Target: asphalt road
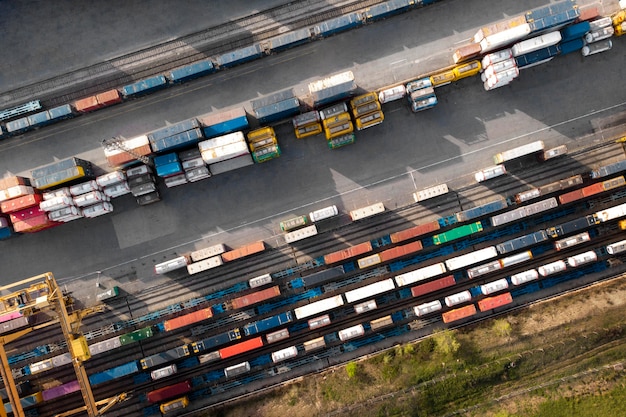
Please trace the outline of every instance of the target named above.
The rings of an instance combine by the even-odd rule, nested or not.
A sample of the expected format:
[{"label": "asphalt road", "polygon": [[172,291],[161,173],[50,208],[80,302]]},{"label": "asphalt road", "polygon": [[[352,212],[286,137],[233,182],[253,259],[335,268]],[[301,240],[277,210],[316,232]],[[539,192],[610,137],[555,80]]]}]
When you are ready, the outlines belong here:
[{"label": "asphalt road", "polygon": [[[9,283],[51,269],[61,281],[94,278],[97,270],[110,277],[121,276],[131,269],[148,282],[152,282],[152,265],[193,248],[222,242],[234,247],[259,239],[274,242],[279,220],[335,203],[345,212],[381,200],[391,209],[411,202],[411,191],[438,183],[460,184],[471,180],[472,171],[490,165],[495,152],[542,138],[548,146],[566,143],[574,148],[588,144],[583,137],[593,132],[590,121],[624,112],[625,100],[619,87],[625,75],[621,66],[626,46],[617,38],[610,52],[584,59],[577,53],[525,71],[512,85],[487,93],[476,77],[437,89],[440,104],[433,110],[413,115],[402,101],[383,106],[387,118],[382,125],[357,133],[357,144],[335,151],[328,150],[321,136],[297,141],[288,123],[276,128],[283,155],[279,159],[169,190],[162,186],[164,202],[140,209],[129,195],[113,201],[115,213],[100,218],[73,222],[44,232],[0,242],[0,264],[4,265],[1,283]],[[455,44],[470,37],[480,25],[539,6],[539,2],[508,2],[497,12],[487,7],[487,0],[473,0],[470,6],[467,2],[447,1],[282,53],[134,101],[0,143],[0,165],[8,172],[28,175],[28,169],[76,154],[106,168],[99,142],[104,137],[115,135],[130,137],[192,116],[241,104],[251,99],[290,86],[302,93],[308,82],[338,71],[352,70],[361,88],[372,89],[410,78],[448,61]]]}]

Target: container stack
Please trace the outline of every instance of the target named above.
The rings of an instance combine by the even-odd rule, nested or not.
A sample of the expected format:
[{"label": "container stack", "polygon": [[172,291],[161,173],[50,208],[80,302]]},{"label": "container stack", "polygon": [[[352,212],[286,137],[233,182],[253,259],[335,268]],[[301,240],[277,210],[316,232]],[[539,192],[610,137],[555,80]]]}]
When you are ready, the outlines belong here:
[{"label": "container stack", "polygon": [[582,56],[588,56],[609,50],[612,48],[612,40],[608,38],[613,37],[615,30],[612,24],[612,19],[609,17],[605,17],[590,22],[590,31],[586,33],[584,38],[585,42],[585,46],[581,50]]},{"label": "container stack", "polygon": [[155,202],[160,201],[160,195],[153,175],[152,174],[152,169],[146,165],[142,165],[126,170],[126,175],[131,194],[135,197],[139,205],[147,205]]},{"label": "container stack", "polygon": [[115,168],[119,168],[126,167],[137,162],[136,156],[129,153],[125,150],[130,150],[134,155],[147,156],[152,153],[149,140],[145,134],[141,136],[129,139],[118,139],[119,146],[117,146],[110,144],[104,146],[104,153],[110,167]]},{"label": "container stack", "polygon": [[[0,211],[5,214],[16,214],[32,208],[37,208],[39,203],[44,199],[41,193],[30,186],[30,181],[27,177],[14,176],[0,180]],[[12,234],[10,225],[16,217],[9,216],[11,223],[6,217],[0,217],[0,239],[8,237]],[[18,225],[18,231],[28,232],[26,225]],[[37,228],[31,231],[43,230],[41,228]]]},{"label": "container stack", "polygon": [[199,143],[199,147],[202,158],[209,166],[210,172],[215,175],[253,164],[253,160],[250,154],[247,143],[242,132],[235,132],[226,135],[206,140]]},{"label": "container stack", "polygon": [[96,178],[96,183],[102,188],[102,192],[109,198],[114,198],[130,193],[130,189],[126,180],[126,175],[122,170],[118,170],[100,176]]},{"label": "container stack", "polygon": [[406,90],[407,98],[413,112],[419,112],[434,107],[438,102],[431,79],[427,77],[409,82],[406,86]]},{"label": "container stack", "polygon": [[165,179],[165,183],[168,188],[184,184],[188,182],[186,178],[179,159],[177,153],[169,153],[167,154],[154,157],[154,162],[156,171],[156,175]]},{"label": "container stack", "polygon": [[295,95],[293,89],[289,89],[269,95],[269,96],[257,99],[251,101],[253,111],[259,123],[268,123],[290,117],[300,112],[300,104],[298,99]]},{"label": "container stack", "polygon": [[199,140],[203,138],[203,133],[199,122],[196,118],[192,118],[154,131],[147,135],[151,148],[154,153],[158,153],[170,151],[195,145]]},{"label": "container stack", "polygon": [[318,111],[311,111],[299,115],[293,118],[292,122],[294,127],[296,137],[299,139],[310,136],[316,135],[322,132],[322,126],[320,122],[320,117]]},{"label": "container stack", "polygon": [[208,168],[205,163],[198,148],[193,149],[181,152],[178,155],[182,165],[187,181],[194,182],[210,177],[211,175]]},{"label": "container stack", "polygon": [[378,97],[377,93],[368,93],[354,98],[350,103],[351,110],[355,121],[357,130],[362,130],[366,128],[374,126],[383,122],[384,117]]},{"label": "container stack", "polygon": [[319,112],[322,123],[329,148],[334,149],[349,144],[354,143],[354,135],[352,134],[354,127],[347,106],[345,102],[342,102],[323,109]]},{"label": "container stack", "polygon": [[114,208],[110,202],[110,198],[103,193],[101,188],[94,179],[90,181],[68,187],[73,199],[74,205],[82,210],[83,217],[91,218],[112,212]]},{"label": "container stack", "polygon": [[561,54],[563,55],[580,50],[585,46],[584,37],[590,30],[590,22],[584,21],[579,23],[566,27],[560,31],[562,39],[560,44]]},{"label": "container stack", "polygon": [[513,56],[511,49],[506,49],[486,55],[482,61],[482,69],[481,80],[486,91],[492,90],[508,84],[515,78],[519,76],[519,70],[515,59]]},{"label": "container stack", "polygon": [[248,132],[248,140],[252,156],[255,162],[260,163],[279,157],[281,153],[281,151],[277,141],[274,129],[271,127],[265,127]]},{"label": "container stack", "polygon": [[41,202],[39,206],[41,210],[47,212],[50,219],[55,221],[64,223],[84,217],[83,210],[76,206],[74,199],[69,187],[65,187],[57,190],[46,192],[43,195],[44,201]]},{"label": "container stack", "polygon": [[91,179],[94,175],[91,162],[74,157],[72,157],[31,171],[32,179],[32,186],[40,190],[50,189],[60,185],[72,182],[81,179]]}]

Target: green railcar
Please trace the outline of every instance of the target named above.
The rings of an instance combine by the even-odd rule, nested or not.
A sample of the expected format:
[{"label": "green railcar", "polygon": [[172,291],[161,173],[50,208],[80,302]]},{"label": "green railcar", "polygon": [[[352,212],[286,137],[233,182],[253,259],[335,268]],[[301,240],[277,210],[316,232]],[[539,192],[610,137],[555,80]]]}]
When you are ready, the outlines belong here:
[{"label": "green railcar", "polygon": [[481,221],[461,226],[440,234],[434,235],[433,238],[434,245],[438,245],[470,235],[479,232],[483,230]]},{"label": "green railcar", "polygon": [[153,331],[151,327],[146,327],[120,336],[120,342],[122,346],[134,343],[148,338],[153,336]]}]

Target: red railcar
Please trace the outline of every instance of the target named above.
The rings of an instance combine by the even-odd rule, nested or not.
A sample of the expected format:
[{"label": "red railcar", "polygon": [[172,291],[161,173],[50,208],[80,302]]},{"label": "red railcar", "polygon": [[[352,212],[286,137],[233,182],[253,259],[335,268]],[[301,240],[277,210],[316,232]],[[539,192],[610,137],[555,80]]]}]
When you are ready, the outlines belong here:
[{"label": "red railcar", "polygon": [[163,323],[164,325],[165,331],[169,331],[181,328],[185,326],[205,320],[212,317],[212,313],[211,306],[182,316],[167,320]]},{"label": "red railcar", "polygon": [[423,248],[421,241],[416,241],[405,245],[399,246],[383,251],[379,254],[382,262],[385,262],[411,254],[418,252]]},{"label": "red railcar", "polygon": [[257,337],[228,347],[223,348],[219,350],[220,357],[223,359],[241,354],[258,348],[263,346],[263,342],[261,337]]},{"label": "red railcar", "polygon": [[455,285],[456,281],[452,275],[451,275],[423,284],[411,288],[411,290],[413,297],[417,297],[445,288]]},{"label": "red railcar", "polygon": [[232,261],[252,255],[261,252],[265,250],[265,241],[258,241],[253,243],[230,251],[226,252],[221,255],[224,262]]},{"label": "red railcar", "polygon": [[231,309],[236,309],[243,308],[280,295],[281,294],[279,286],[274,286],[269,288],[249,294],[238,297],[233,299],[226,303]]},{"label": "red railcar", "polygon": [[191,391],[191,386],[190,381],[184,381],[179,383],[165,387],[152,391],[147,394],[148,401],[152,403],[156,403],[185,394]]},{"label": "red railcar", "polygon": [[442,316],[444,323],[448,323],[466,318],[478,313],[474,304],[469,304],[469,305],[443,313]]},{"label": "red railcar", "polygon": [[4,213],[11,213],[31,207],[39,204],[43,199],[42,194],[32,194],[24,196],[5,201],[0,204],[0,210]]},{"label": "red railcar", "polygon": [[478,306],[481,311],[487,311],[513,302],[511,294],[508,292],[497,296],[484,298],[478,302]]},{"label": "red railcar", "polygon": [[434,222],[424,224],[413,227],[400,231],[391,234],[390,236],[392,243],[397,243],[430,233],[439,230],[440,226],[438,222],[434,220]]},{"label": "red railcar", "polygon": [[329,265],[330,264],[343,261],[369,252],[373,249],[370,241],[368,241],[356,245],[349,248],[345,249],[325,255],[324,258],[325,264]]}]

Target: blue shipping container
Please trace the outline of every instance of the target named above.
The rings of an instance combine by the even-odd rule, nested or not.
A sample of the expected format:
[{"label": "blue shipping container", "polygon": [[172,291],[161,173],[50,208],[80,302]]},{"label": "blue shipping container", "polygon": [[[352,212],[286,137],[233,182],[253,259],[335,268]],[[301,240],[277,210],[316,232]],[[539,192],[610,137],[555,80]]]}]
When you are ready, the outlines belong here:
[{"label": "blue shipping container", "polygon": [[154,162],[155,166],[159,166],[168,164],[179,161],[178,156],[176,153],[169,153],[167,154],[154,157]]},{"label": "blue shipping container", "polygon": [[290,48],[301,44],[307,42],[311,39],[311,34],[309,28],[305,28],[278,36],[269,40],[270,47],[271,51],[276,52]]},{"label": "blue shipping container", "polygon": [[300,111],[300,104],[298,98],[293,98],[274,104],[260,108],[255,110],[255,115],[259,122],[263,123],[267,123],[286,118],[298,114]]},{"label": "blue shipping container", "polygon": [[198,342],[192,343],[192,347],[195,353],[204,352],[232,341],[242,338],[238,329],[234,329],[205,339]]},{"label": "blue shipping container", "polygon": [[587,20],[564,28],[561,31],[561,35],[562,37],[561,42],[563,43],[574,39],[583,38],[586,33],[590,31],[590,24]]},{"label": "blue shipping container", "polygon": [[311,94],[314,102],[314,106],[319,107],[348,97],[352,95],[356,89],[356,85],[353,80],[346,83],[331,87],[315,92]]},{"label": "blue shipping container", "polygon": [[154,141],[172,136],[201,126],[196,118],[191,118],[154,131],[146,135],[150,141]]},{"label": "blue shipping container", "polygon": [[43,111],[30,116],[28,116],[28,122],[31,127],[38,127],[43,126],[51,122],[52,120],[50,115],[48,111]]},{"label": "blue shipping container", "polygon": [[195,78],[210,74],[210,73],[215,72],[215,68],[213,64],[210,60],[204,60],[171,71],[169,75],[169,79],[174,83],[187,81]]},{"label": "blue shipping container", "polygon": [[366,17],[369,21],[373,21],[391,16],[395,14],[403,12],[409,9],[412,5],[416,4],[414,0],[389,0],[387,2],[372,6],[366,10]]},{"label": "blue shipping container", "polygon": [[150,145],[153,152],[162,152],[186,147],[197,143],[202,137],[202,131],[199,127],[195,129],[183,132],[178,134],[154,141],[151,141]]},{"label": "blue shipping container", "polygon": [[459,222],[463,222],[469,220],[489,214],[505,208],[507,207],[506,200],[498,200],[486,204],[463,211],[456,214],[457,219]]},{"label": "blue shipping container", "polygon": [[242,116],[234,119],[209,126],[203,128],[204,137],[209,138],[219,136],[230,133],[248,128],[249,124],[246,116]]},{"label": "blue shipping container", "polygon": [[236,50],[222,55],[216,58],[218,66],[223,67],[230,67],[238,65],[258,58],[262,56],[264,52],[259,44],[254,44],[253,46],[242,48]]},{"label": "blue shipping container", "polygon": [[554,30],[574,21],[578,17],[580,13],[577,8],[569,11],[562,13],[554,15],[548,16],[542,19],[534,21],[529,24],[532,33],[536,35],[537,34],[545,32],[549,30]]},{"label": "blue shipping container", "polygon": [[244,334],[248,336],[263,332],[281,325],[292,321],[292,316],[290,311],[278,314],[278,315],[254,322],[243,326]]},{"label": "blue shipping container", "polygon": [[346,15],[337,17],[337,18],[330,19],[313,27],[313,32],[315,36],[326,37],[362,25],[363,21],[361,14],[356,12]]},{"label": "blue shipping container", "polygon": [[29,129],[30,127],[28,119],[28,117],[25,117],[12,121],[6,123],[6,129],[8,133],[12,133],[14,134],[23,132]]},{"label": "blue shipping container", "polygon": [[181,164],[178,162],[173,162],[168,164],[162,165],[156,167],[156,173],[159,177],[163,177],[163,178],[179,174],[183,172]]},{"label": "blue shipping container", "polygon": [[569,53],[575,52],[580,50],[584,47],[585,43],[583,39],[581,38],[582,39],[577,39],[571,40],[567,42],[561,43],[559,44],[561,52],[561,55],[565,55]]},{"label": "blue shipping container", "polygon": [[560,49],[559,45],[555,45],[545,48],[523,55],[519,56],[515,58],[517,65],[520,69],[541,63],[552,58],[560,53]]},{"label": "blue shipping container", "polygon": [[568,0],[561,2],[538,8],[539,9],[532,10],[526,13],[526,18],[527,24],[544,18],[549,16],[563,13],[573,9],[576,5],[575,0]]},{"label": "blue shipping container", "polygon": [[126,97],[138,96],[143,94],[147,94],[157,90],[165,87],[167,84],[166,78],[162,75],[159,75],[154,77],[148,78],[126,86],[122,87],[122,94]]},{"label": "blue shipping container", "polygon": [[257,99],[251,100],[252,108],[254,110],[274,104],[296,97],[292,89],[288,89]]},{"label": "blue shipping container", "polygon": [[73,112],[72,108],[70,104],[60,106],[56,107],[49,110],[48,111],[52,120],[58,120],[68,118],[73,116]]},{"label": "blue shipping container", "polygon": [[0,240],[8,238],[12,236],[12,232],[10,228],[8,227],[2,227],[4,228],[0,228]]},{"label": "blue shipping container", "polygon": [[110,381],[119,378],[138,372],[139,371],[136,360],[128,363],[106,370],[102,372],[90,375],[88,378],[91,385],[95,385]]}]

